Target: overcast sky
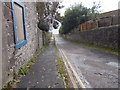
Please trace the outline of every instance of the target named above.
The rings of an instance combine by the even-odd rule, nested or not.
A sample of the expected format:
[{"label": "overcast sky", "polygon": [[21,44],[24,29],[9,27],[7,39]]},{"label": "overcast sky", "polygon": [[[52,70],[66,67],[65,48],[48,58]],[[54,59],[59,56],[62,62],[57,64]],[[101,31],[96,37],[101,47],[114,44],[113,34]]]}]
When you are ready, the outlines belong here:
[{"label": "overcast sky", "polygon": [[118,9],[118,3],[120,0],[66,0],[62,0],[62,3],[61,4],[65,6],[64,8],[60,10],[61,14],[63,15],[64,12],[66,8],[70,7],[70,6],[75,4],[76,3],[81,3],[81,1],[83,5],[89,8],[92,7],[93,3],[94,2],[98,3],[100,1],[101,3],[100,2],[101,8],[99,9],[103,12],[106,12]]}]

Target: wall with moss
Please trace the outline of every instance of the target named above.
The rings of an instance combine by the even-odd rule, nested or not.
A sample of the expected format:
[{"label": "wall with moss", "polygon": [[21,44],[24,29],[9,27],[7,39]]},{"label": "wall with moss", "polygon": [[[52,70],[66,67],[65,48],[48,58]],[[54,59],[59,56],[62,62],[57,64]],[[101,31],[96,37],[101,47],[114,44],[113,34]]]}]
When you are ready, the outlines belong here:
[{"label": "wall with moss", "polygon": [[112,25],[114,26],[105,27],[97,28],[93,30],[89,30],[81,32],[80,33],[79,28],[76,28],[69,33],[70,34],[65,35],[65,36],[67,39],[76,40],[78,41],[92,44],[105,47],[109,48],[113,48],[118,49],[118,28],[120,28],[120,26],[116,25]]}]

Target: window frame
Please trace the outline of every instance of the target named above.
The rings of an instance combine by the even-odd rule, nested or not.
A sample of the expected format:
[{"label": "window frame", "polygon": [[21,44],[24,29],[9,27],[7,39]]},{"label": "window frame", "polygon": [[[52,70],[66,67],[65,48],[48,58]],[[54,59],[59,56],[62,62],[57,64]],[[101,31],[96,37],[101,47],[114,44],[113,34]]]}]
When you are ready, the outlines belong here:
[{"label": "window frame", "polygon": [[[16,45],[15,49],[16,47],[16,49],[20,49],[21,47],[27,43],[26,35],[26,31],[25,18],[25,7],[23,3],[21,2],[16,1],[12,0],[12,8],[13,22],[14,36],[14,41]],[[19,43],[17,39],[18,38],[17,35],[16,23],[16,19],[15,12],[14,4],[16,4],[22,8],[22,15],[23,19],[22,17],[23,22],[23,26],[24,40],[23,41]]]}]

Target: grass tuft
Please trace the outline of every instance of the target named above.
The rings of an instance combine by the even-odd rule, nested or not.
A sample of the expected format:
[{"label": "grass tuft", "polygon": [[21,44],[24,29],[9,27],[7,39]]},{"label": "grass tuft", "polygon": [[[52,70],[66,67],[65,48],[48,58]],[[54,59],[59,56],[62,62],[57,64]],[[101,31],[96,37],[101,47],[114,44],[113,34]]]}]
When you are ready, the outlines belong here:
[{"label": "grass tuft", "polygon": [[96,45],[84,42],[81,42],[76,40],[72,40],[68,39],[61,35],[61,37],[64,37],[62,38],[73,43],[82,45],[83,46],[93,49],[102,51],[108,53],[113,54],[119,56],[120,56],[120,52],[114,48],[110,48]]},{"label": "grass tuft", "polygon": [[59,53],[59,51],[56,45],[55,40],[54,38],[54,45],[56,49],[56,58],[58,61],[58,65],[57,63],[58,69],[58,71],[60,75],[64,82],[65,88],[69,88],[69,83],[68,76],[65,70],[64,63],[62,60],[62,58],[60,58]]},{"label": "grass tuft", "polygon": [[38,55],[42,54],[40,53],[44,51],[48,44],[47,44],[44,46],[35,54],[33,56],[27,64],[22,67],[18,70],[18,73],[14,73],[13,81],[8,82],[4,87],[4,88],[1,89],[4,90],[11,90],[13,87],[12,86],[17,83],[15,82],[21,77],[19,76],[27,75],[29,72],[30,67],[36,62],[36,57],[37,59]]}]

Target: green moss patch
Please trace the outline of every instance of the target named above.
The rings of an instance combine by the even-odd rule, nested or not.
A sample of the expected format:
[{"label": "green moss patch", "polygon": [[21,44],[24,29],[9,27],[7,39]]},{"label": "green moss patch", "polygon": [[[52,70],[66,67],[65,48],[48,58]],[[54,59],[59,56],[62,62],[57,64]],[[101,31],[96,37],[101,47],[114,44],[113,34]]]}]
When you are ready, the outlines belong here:
[{"label": "green moss patch", "polygon": [[86,47],[93,49],[102,51],[108,53],[113,54],[119,56],[120,56],[120,52],[114,48],[110,48],[96,45],[84,42],[82,42],[75,40],[70,40],[66,38],[61,35],[61,37],[62,37],[66,40],[76,44],[79,44]]}]

